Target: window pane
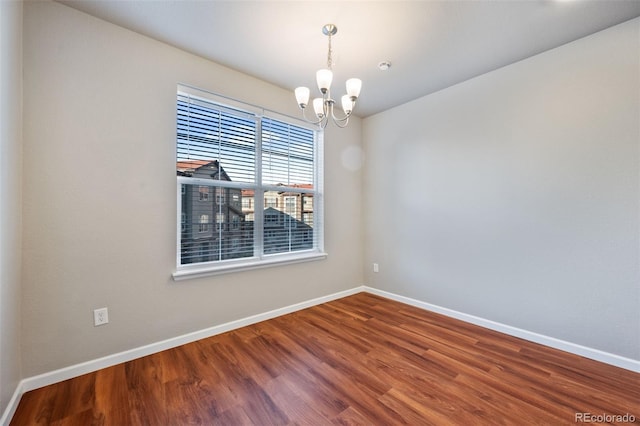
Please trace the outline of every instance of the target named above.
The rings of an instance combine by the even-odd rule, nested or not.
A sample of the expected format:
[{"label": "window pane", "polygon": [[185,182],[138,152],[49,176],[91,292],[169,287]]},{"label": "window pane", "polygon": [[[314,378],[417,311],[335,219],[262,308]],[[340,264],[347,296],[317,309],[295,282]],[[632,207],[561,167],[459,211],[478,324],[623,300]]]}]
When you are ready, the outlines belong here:
[{"label": "window pane", "polygon": [[214,103],[179,93],[177,101],[177,170],[179,175],[192,177],[250,183],[255,182],[255,154],[256,118],[242,112],[224,108]]},{"label": "window pane", "polygon": [[[202,185],[183,184],[181,192],[181,263],[184,264],[250,257],[254,256],[253,225],[253,214],[250,221],[242,208],[243,191],[239,189],[212,186],[203,188],[209,189],[208,193],[217,195],[202,199]],[[253,196],[247,193],[246,197],[253,203]]]},{"label": "window pane", "polygon": [[262,174],[263,184],[270,185],[283,184],[289,186],[296,186],[303,185],[308,188],[313,188],[314,168],[314,131],[269,118],[263,118],[262,123]]},{"label": "window pane", "polygon": [[280,208],[269,207],[265,205],[263,226],[264,238],[264,254],[272,254],[312,249],[314,236],[313,227],[313,210],[308,208],[309,203],[304,211],[305,198],[312,198],[312,194],[294,193],[277,193],[273,191],[265,191],[265,199],[275,198]]}]

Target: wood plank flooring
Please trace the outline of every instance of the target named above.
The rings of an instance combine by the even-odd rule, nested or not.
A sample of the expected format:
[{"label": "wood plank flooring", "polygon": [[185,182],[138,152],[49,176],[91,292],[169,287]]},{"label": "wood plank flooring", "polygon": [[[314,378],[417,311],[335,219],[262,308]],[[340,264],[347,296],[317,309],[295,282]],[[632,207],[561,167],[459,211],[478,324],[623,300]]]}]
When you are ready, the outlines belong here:
[{"label": "wood plank flooring", "polygon": [[[524,425],[533,424],[556,425],[581,423],[587,416],[626,415],[640,425],[640,374],[621,369],[505,335],[366,293],[362,293],[162,352],[26,393],[13,418],[11,425],[292,425],[400,425]],[[616,417],[599,418],[615,424]]]}]

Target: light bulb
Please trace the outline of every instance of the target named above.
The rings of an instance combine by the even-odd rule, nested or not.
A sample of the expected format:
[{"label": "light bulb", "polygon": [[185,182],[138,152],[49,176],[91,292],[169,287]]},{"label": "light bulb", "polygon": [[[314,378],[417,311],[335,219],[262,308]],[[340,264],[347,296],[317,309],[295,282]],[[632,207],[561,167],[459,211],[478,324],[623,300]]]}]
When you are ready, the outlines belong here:
[{"label": "light bulb", "polygon": [[327,93],[331,85],[333,75],[331,70],[326,69],[322,69],[317,71],[316,75],[317,83],[319,89],[323,94]]},{"label": "light bulb", "polygon": [[341,99],[342,108],[344,112],[348,115],[350,114],[353,109],[354,102],[352,101],[350,96],[348,95],[343,95]]},{"label": "light bulb", "polygon": [[310,92],[309,88],[305,87],[299,87],[295,89],[295,94],[297,102],[300,107],[301,108],[305,108],[308,103],[310,94]]},{"label": "light bulb", "polygon": [[360,93],[362,85],[362,81],[356,78],[352,78],[346,81],[346,89],[347,93],[351,98],[351,100],[355,102],[355,101],[358,97]]},{"label": "light bulb", "polygon": [[323,118],[325,114],[324,113],[324,100],[321,98],[316,98],[313,100],[313,104],[314,110],[318,118]]}]

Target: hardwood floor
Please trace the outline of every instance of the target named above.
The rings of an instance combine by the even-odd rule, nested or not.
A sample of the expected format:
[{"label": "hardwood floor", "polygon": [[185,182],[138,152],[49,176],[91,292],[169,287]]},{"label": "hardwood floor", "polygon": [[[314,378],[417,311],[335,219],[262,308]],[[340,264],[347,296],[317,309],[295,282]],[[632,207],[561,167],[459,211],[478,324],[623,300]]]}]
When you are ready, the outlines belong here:
[{"label": "hardwood floor", "polygon": [[[399,424],[422,425],[576,424],[589,416],[626,415],[640,425],[640,374],[617,368],[495,332],[366,293],[352,296],[189,344],[26,393],[22,398],[11,425],[174,425],[197,424],[235,425],[338,424],[393,425]],[[607,417],[598,419],[613,422],[624,418]]]}]

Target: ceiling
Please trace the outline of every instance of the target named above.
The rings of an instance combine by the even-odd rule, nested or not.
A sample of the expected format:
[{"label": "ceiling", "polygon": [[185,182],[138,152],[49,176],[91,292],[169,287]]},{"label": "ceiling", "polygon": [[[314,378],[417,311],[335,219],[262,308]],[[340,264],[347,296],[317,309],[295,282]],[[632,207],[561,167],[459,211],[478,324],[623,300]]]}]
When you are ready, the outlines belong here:
[{"label": "ceiling", "polygon": [[[338,99],[344,92],[344,81],[353,76],[363,80],[363,89],[354,113],[362,117],[368,116],[585,36],[640,15],[640,0],[511,0],[385,1],[242,1],[147,0],[126,1],[104,0],[57,0],[63,4],[290,90],[302,85],[315,89],[315,70],[326,67],[328,38],[321,31],[325,24],[334,23],[339,31],[332,39],[334,80],[333,95]],[[388,71],[378,70],[380,61],[389,61],[393,64]]]}]

